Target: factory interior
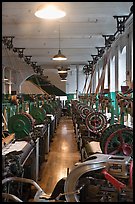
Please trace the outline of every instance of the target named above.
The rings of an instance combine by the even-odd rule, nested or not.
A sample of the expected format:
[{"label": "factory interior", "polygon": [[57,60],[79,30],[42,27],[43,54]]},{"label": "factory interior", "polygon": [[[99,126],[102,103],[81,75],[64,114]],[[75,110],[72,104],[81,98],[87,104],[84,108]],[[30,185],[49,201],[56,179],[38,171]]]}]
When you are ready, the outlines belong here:
[{"label": "factory interior", "polygon": [[[2,2],[2,198],[1,202],[123,202],[133,202],[133,104],[133,2]],[[58,13],[62,16],[54,16]]]}]

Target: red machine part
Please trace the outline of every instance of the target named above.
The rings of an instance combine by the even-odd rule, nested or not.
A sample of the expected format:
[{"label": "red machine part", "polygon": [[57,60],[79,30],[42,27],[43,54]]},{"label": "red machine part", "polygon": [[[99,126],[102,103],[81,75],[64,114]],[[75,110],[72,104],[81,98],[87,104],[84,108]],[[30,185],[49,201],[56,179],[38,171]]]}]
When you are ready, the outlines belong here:
[{"label": "red machine part", "polygon": [[121,189],[126,187],[126,185],[119,181],[110,174],[108,173],[106,169],[104,169],[100,172],[103,174],[104,174],[105,178],[116,188],[119,190],[121,190]]},{"label": "red machine part", "polygon": [[109,154],[113,155],[118,154],[122,154],[126,156],[132,156],[133,150],[132,151],[133,146],[132,148],[133,136],[133,132],[132,128],[126,127],[127,128],[123,128],[118,130],[114,132],[108,137],[106,142],[105,145],[105,151],[104,149],[105,154]]}]

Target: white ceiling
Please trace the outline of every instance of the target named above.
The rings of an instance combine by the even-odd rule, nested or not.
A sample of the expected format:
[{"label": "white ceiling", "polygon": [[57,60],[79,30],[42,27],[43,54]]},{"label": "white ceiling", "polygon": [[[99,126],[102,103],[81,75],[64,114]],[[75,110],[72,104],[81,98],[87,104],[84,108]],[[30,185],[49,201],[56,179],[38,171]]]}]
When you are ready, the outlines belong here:
[{"label": "white ceiling", "polygon": [[[105,47],[105,38],[101,35],[107,35],[114,34],[117,30],[116,25],[117,27],[116,19],[112,16],[129,15],[131,6],[133,5],[133,2],[2,2],[2,36],[14,36],[13,42],[13,46],[20,48],[25,48],[24,55],[31,55],[32,57],[31,61],[35,62],[43,68],[55,68],[59,65],[80,65],[88,64],[88,60],[89,61],[93,59],[90,55],[96,55],[97,51],[96,47]],[[65,17],[58,20],[48,20],[37,18],[34,14],[38,7],[42,5],[50,4],[50,3],[55,5],[64,10],[67,14]],[[58,52],[59,46],[59,23],[60,25],[60,45],[62,53],[69,59],[65,62],[60,63],[52,61],[52,57]]]}]

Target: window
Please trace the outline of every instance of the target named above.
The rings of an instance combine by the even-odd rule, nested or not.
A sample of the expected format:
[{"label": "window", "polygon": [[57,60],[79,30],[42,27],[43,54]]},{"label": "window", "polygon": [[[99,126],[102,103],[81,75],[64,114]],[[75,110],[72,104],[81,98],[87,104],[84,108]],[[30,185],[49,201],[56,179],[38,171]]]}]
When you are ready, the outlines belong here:
[{"label": "window", "polygon": [[115,92],[115,55],[112,60],[111,58],[110,61],[110,92]]},{"label": "window", "polygon": [[106,65],[105,69],[106,67],[105,74],[105,78],[104,85],[104,89],[108,89],[108,65],[106,63],[105,67]]},{"label": "window", "polygon": [[118,91],[121,91],[121,86],[125,86],[126,84],[126,46],[125,46],[122,51],[121,53],[119,50],[119,54],[118,69]]},{"label": "window", "polygon": [[131,51],[131,81],[133,81],[133,40],[132,38]]},{"label": "window", "polygon": [[98,83],[98,74],[99,76],[98,70],[99,68],[97,64],[96,71],[96,85],[95,89],[97,87]]}]

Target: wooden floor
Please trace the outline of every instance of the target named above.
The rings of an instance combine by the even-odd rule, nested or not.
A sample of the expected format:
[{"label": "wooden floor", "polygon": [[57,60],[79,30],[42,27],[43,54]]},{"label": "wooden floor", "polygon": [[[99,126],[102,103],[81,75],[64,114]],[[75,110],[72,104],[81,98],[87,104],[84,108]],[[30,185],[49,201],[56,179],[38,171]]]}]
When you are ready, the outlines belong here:
[{"label": "wooden floor", "polygon": [[72,118],[67,116],[63,116],[60,120],[53,137],[53,140],[50,145],[50,151],[47,157],[47,161],[42,164],[40,172],[40,181],[37,182],[40,186],[46,193],[51,194],[57,182],[62,178],[67,176],[67,170],[69,167],[69,172],[74,166],[74,164],[80,160],[80,153],[77,148],[77,146],[73,125]]}]

